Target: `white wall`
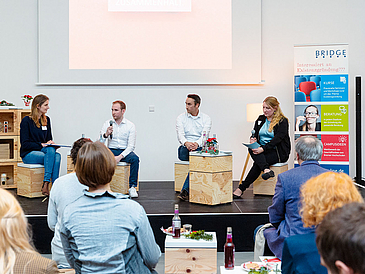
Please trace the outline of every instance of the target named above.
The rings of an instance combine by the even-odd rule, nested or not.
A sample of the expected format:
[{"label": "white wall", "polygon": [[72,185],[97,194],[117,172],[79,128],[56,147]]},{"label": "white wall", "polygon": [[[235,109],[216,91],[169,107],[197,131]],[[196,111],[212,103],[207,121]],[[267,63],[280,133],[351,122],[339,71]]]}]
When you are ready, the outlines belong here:
[{"label": "white wall", "polygon": [[[261,86],[171,86],[61,87],[39,87],[35,85],[37,78],[37,0],[2,0],[0,4],[0,31],[1,35],[0,52],[0,101],[4,99],[20,106],[24,105],[19,97],[24,94],[35,94],[43,93],[51,97],[49,115],[52,121],[54,140],[59,143],[70,144],[83,134],[95,140],[104,121],[110,118],[110,109],[112,100],[121,99],[127,103],[126,117],[135,123],[137,128],[137,143],[136,152],[141,158],[140,180],[173,180],[173,163],[177,158],[177,150],[178,144],[175,131],[175,118],[184,111],[184,101],[187,93],[199,93],[202,98],[201,110],[210,115],[213,121],[212,133],[216,133],[222,150],[232,150],[234,154],[234,179],[239,179],[246,153],[240,142],[248,140],[252,125],[246,122],[246,103],[260,103],[268,95],[276,95],[280,101],[283,110],[291,122],[291,131],[294,124],[293,115],[293,44],[349,43],[349,62],[351,135],[354,136],[354,103],[353,78],[356,74],[365,76],[365,54],[363,54],[365,42],[365,2],[361,0],[346,1],[342,0],[303,1],[295,0],[262,0],[262,77],[266,82]],[[351,163],[350,172],[354,177],[354,138],[351,138]],[[66,173],[66,149],[60,149],[63,155],[62,174]],[[148,113],[149,105],[155,105],[155,113]]]}]

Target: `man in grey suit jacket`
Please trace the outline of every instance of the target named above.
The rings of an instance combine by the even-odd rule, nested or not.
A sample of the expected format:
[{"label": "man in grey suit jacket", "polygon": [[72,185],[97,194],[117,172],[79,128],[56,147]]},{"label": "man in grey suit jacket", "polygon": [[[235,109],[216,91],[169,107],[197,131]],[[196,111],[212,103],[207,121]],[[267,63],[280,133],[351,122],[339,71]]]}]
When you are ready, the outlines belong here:
[{"label": "man in grey suit jacket", "polygon": [[318,161],[321,159],[323,148],[321,141],[311,135],[307,136],[303,136],[297,139],[295,146],[298,162],[300,166],[282,173],[278,175],[277,182],[273,198],[272,205],[268,208],[270,223],[274,226],[265,230],[264,233],[268,246],[275,256],[281,259],[284,240],[288,237],[293,235],[311,233],[315,228],[304,228],[299,212],[300,208],[300,188],[307,180],[329,170],[320,167]]}]

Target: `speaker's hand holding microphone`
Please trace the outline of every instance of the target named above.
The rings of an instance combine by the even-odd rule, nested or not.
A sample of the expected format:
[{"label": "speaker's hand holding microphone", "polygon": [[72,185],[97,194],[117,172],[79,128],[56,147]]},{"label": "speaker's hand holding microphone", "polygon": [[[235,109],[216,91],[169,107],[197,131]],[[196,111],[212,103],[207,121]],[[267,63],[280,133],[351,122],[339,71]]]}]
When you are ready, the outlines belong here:
[{"label": "speaker's hand holding microphone", "polygon": [[110,120],[109,124],[111,125],[107,128],[106,135],[108,138],[109,136],[111,140],[112,139],[113,125],[114,121],[112,120]]},{"label": "speaker's hand holding microphone", "polygon": [[257,140],[254,136],[255,134],[255,130],[253,130],[251,131],[250,142],[251,144],[257,142]]}]

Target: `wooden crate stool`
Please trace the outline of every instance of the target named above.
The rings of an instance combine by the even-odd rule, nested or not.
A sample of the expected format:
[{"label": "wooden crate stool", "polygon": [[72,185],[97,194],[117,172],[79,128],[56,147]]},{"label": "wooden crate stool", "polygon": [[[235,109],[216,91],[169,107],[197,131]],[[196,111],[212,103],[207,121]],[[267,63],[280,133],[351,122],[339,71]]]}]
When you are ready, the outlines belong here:
[{"label": "wooden crate stool", "polygon": [[205,153],[201,154],[195,152],[191,152],[189,158],[189,170],[190,174],[189,181],[189,201],[193,203],[197,203],[209,205],[228,203],[232,202],[232,154],[222,153],[217,155],[213,155]]},{"label": "wooden crate stool", "polygon": [[275,176],[267,180],[263,180],[261,176],[262,172],[260,175],[255,181],[253,184],[253,194],[256,195],[274,195],[275,193],[275,188],[277,180],[277,175],[284,172],[288,170],[288,164],[286,163],[278,163],[271,166],[270,165],[270,169],[275,172]]},{"label": "wooden crate stool", "polygon": [[41,192],[44,176],[44,166],[39,164],[30,164],[18,163],[17,166],[18,175],[17,180],[17,195],[26,197],[30,198],[41,197],[45,196]]},{"label": "wooden crate stool", "polygon": [[187,176],[189,172],[189,162],[187,161],[176,161],[174,167],[174,171],[175,176],[174,187],[176,192],[180,192]]},{"label": "wooden crate stool", "polygon": [[165,241],[165,273],[217,273],[217,247],[216,232],[206,232],[213,235],[213,240],[211,241],[195,240],[186,238],[182,236],[178,239],[173,239],[172,236],[167,235]]},{"label": "wooden crate stool", "polygon": [[[129,194],[129,184],[130,168],[130,164],[128,163],[122,162],[118,162],[117,165],[116,169],[111,182],[110,183],[111,190],[114,192],[125,194]],[[139,188],[139,181],[137,181],[137,185],[136,189],[138,192]]]}]

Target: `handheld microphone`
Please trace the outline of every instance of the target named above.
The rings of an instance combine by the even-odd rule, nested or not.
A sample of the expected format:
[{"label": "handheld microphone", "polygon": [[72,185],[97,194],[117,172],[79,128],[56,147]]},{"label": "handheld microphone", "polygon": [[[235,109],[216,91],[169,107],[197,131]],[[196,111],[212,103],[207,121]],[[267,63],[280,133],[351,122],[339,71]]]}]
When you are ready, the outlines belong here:
[{"label": "handheld microphone", "polygon": [[251,137],[249,138],[256,138],[254,137],[255,131],[256,130],[252,130],[251,133]]},{"label": "handheld microphone", "polygon": [[[110,122],[110,126],[113,126],[113,120],[110,120],[109,124]],[[112,140],[112,133],[109,135]]]}]

